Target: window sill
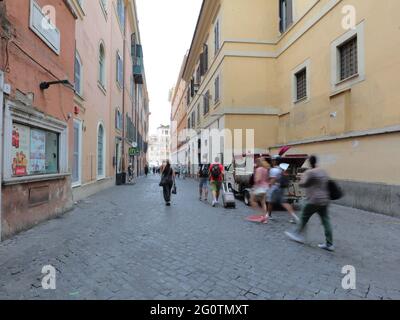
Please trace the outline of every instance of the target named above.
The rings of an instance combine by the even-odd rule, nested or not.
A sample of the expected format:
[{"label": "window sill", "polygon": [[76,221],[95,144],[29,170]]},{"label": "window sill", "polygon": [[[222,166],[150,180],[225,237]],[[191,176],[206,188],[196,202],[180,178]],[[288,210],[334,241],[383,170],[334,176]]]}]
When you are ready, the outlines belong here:
[{"label": "window sill", "polygon": [[358,74],[357,74],[334,84],[332,87],[330,98],[334,97],[342,93],[347,91],[351,91],[352,87],[364,81],[365,81],[365,76],[362,76]]},{"label": "window sill", "polygon": [[294,99],[293,104],[297,105],[298,104],[305,103],[309,101],[309,99],[306,95],[306,97],[301,98],[297,100],[295,100]]},{"label": "window sill", "polygon": [[84,102],[85,100],[82,93],[79,93],[75,91],[75,96],[80,102]]},{"label": "window sill", "polygon": [[357,73],[349,77],[339,81],[334,85],[339,86],[350,81],[359,77],[359,74]]},{"label": "window sill", "polygon": [[107,21],[108,19],[108,14],[106,9],[103,4],[101,0],[99,0],[100,6],[102,11],[104,15],[105,20]]},{"label": "window sill", "polygon": [[107,92],[105,88],[101,82],[99,80],[98,82],[98,86],[99,88],[103,93],[105,96],[107,93]]},{"label": "window sill", "polygon": [[123,90],[122,86],[123,85],[118,82],[120,81],[116,81],[116,85],[119,90],[122,91]]},{"label": "window sill", "polygon": [[78,188],[82,186],[82,183],[81,182],[77,182],[72,184],[72,189]]},{"label": "window sill", "polygon": [[10,185],[25,184],[29,183],[45,181],[56,180],[61,180],[71,175],[69,173],[65,173],[63,174],[57,174],[39,175],[31,176],[17,177],[6,179],[3,181],[3,185],[7,186]]}]

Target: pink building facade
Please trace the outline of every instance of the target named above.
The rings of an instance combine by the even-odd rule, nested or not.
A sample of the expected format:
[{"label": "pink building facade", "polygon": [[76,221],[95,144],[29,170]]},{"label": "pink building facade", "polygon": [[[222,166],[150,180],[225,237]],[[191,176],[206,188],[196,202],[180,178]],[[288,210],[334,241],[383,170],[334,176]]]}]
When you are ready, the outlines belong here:
[{"label": "pink building facade", "polygon": [[[144,74],[142,49],[140,45],[140,35],[138,29],[135,1],[112,0],[107,1],[95,1],[75,2],[79,16],[76,29],[75,86],[76,91],[75,98],[73,167],[72,178],[74,201],[80,200],[92,194],[116,184],[125,184],[129,164],[131,162],[136,176],[143,172],[145,153],[145,146],[141,144],[140,137],[147,137],[138,115],[142,114],[146,115],[146,128],[148,121],[148,112],[144,109],[148,101]],[[134,76],[134,68],[139,63],[141,67]]]}]

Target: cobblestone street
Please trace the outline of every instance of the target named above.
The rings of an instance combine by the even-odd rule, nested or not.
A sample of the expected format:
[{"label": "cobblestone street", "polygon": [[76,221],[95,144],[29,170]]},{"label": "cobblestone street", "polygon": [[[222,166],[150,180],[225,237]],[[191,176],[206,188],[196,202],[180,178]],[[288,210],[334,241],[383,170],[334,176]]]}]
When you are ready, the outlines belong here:
[{"label": "cobblestone street", "polygon": [[[330,207],[334,231],[336,252],[330,253],[317,249],[317,244],[323,241],[323,231],[317,216],[312,218],[308,232],[308,244],[304,247],[285,238],[284,231],[293,228],[286,212],[276,212],[274,221],[267,225],[256,224],[245,221],[245,217],[254,213],[239,200],[236,210],[226,210],[221,206],[214,208],[198,200],[196,181],[178,180],[178,194],[173,200],[172,207],[165,207],[156,177],[140,178],[135,185],[111,188],[77,204],[75,210],[57,219],[49,221],[0,244],[0,299],[360,299],[400,299],[400,220],[385,216],[337,206]],[[41,288],[42,267],[49,264],[57,268],[57,290],[45,290]],[[341,271],[344,265],[353,265],[357,272],[357,289],[350,291],[342,289],[341,283],[344,276]]]}]

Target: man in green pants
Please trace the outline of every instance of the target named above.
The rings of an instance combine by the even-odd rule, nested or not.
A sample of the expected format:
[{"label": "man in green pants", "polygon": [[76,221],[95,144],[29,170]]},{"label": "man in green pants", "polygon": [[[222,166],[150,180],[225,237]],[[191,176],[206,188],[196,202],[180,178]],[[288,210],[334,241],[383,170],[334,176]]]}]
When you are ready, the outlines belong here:
[{"label": "man in green pants", "polygon": [[284,232],[290,239],[300,243],[304,243],[304,238],[302,234],[310,218],[317,212],[320,217],[325,233],[326,243],[318,245],[322,249],[330,251],[334,251],[332,231],[328,209],[330,201],[328,186],[329,177],[325,170],[317,167],[317,157],[313,155],[308,159],[311,166],[310,170],[306,171],[300,183],[300,186],[306,188],[306,194],[307,202],[303,209],[299,225],[295,232]]}]

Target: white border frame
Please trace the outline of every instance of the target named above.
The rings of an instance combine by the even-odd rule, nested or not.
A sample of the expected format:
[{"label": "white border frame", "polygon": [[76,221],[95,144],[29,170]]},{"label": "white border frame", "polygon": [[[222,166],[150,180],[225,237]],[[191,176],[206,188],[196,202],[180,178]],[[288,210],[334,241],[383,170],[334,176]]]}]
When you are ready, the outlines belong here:
[{"label": "white border frame", "polygon": [[[78,170],[78,181],[74,182],[73,181],[73,174],[72,176],[74,162],[72,162],[71,169],[71,182],[72,188],[77,187],[82,185],[82,150],[83,150],[82,146],[83,138],[82,121],[79,119],[74,119],[73,122],[73,131],[75,135],[75,124],[77,123],[79,126],[79,151]],[[74,146],[72,152],[74,153]],[[75,138],[74,141],[75,143]]]},{"label": "white border frame", "polygon": [[[106,129],[103,121],[99,121],[98,125],[97,123],[96,140],[96,157],[97,155],[96,162],[96,179],[98,180],[102,180],[106,178],[106,174],[107,170],[106,165],[106,140],[107,142],[106,135]],[[99,175],[98,164],[98,145],[99,139],[98,141],[99,131],[99,127],[102,126],[103,130],[103,171],[104,171],[102,175]]]},{"label": "white border frame", "polygon": [[51,26],[55,28],[53,30],[57,33],[58,37],[57,42],[56,44],[51,43],[33,24],[33,14],[35,6],[41,13],[42,12],[42,8],[37,4],[35,0],[30,0],[30,11],[29,24],[29,28],[43,41],[44,41],[47,46],[54,52],[58,55],[60,55],[61,45],[61,37],[59,29],[55,26],[53,25]]},{"label": "white border frame", "polygon": [[[311,59],[307,59],[306,61],[299,65],[294,69],[293,69],[291,73],[292,81],[291,88],[292,86],[292,102],[295,106],[296,105],[307,102],[310,100],[311,92]],[[305,98],[297,99],[297,83],[296,74],[302,70],[306,68],[306,90],[307,88],[306,96]]]},{"label": "white border frame", "polygon": [[[81,57],[77,49],[75,51],[75,59],[77,59],[79,63],[80,67],[80,85],[79,92],[74,91],[79,97],[83,98],[84,94],[84,76],[83,65]],[[75,69],[74,71],[74,85],[75,83]]]},{"label": "white border frame", "polygon": [[[349,31],[344,34],[331,43],[331,89],[333,94],[350,88],[354,85],[365,80],[366,76],[365,75],[365,21],[363,21],[357,25],[356,28]],[[357,36],[358,67],[358,73],[344,80],[340,80],[340,56],[339,52],[338,47],[355,36]]]},{"label": "white border frame", "polygon": [[3,130],[3,93],[4,79],[4,75],[3,71],[0,70],[0,241],[1,243],[2,233],[2,189],[3,169],[2,163],[3,161],[3,140],[2,136]]},{"label": "white border frame", "polygon": [[[47,115],[32,108],[28,108],[20,103],[19,103],[8,100],[5,103],[4,130],[4,160],[3,169],[4,181],[9,182],[18,181],[22,178],[20,177],[12,177],[12,129],[14,121],[24,125],[36,127],[45,130],[51,131],[59,134],[59,166],[58,175],[62,175],[69,174],[68,163],[68,127],[66,123]],[[34,180],[40,177],[42,179],[47,177],[45,176],[54,176],[54,174],[44,174],[42,175],[28,175],[22,177],[26,180]]]}]

